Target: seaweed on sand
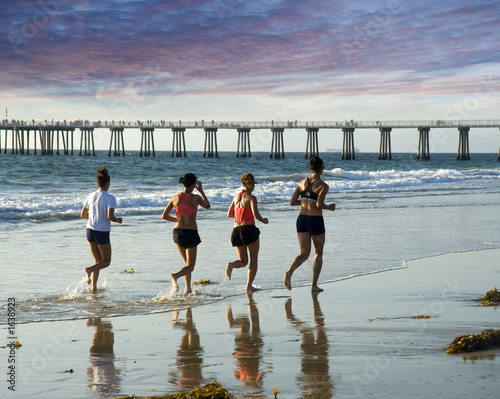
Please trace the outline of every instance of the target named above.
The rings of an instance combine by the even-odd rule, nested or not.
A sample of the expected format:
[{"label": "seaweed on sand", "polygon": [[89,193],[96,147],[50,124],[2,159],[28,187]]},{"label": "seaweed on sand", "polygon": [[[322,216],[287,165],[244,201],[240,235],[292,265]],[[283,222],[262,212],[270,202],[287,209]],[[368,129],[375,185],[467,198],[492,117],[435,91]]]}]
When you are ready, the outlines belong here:
[{"label": "seaweed on sand", "polygon": [[472,352],[480,350],[488,349],[494,347],[500,347],[500,330],[488,329],[490,330],[485,330],[480,334],[475,334],[463,335],[459,336],[453,340],[446,352],[448,354],[460,353],[467,352]]},{"label": "seaweed on sand", "polygon": [[[381,317],[377,317],[376,319],[386,321],[386,320],[405,319],[429,319],[432,317],[428,315],[416,315],[414,316],[409,316],[389,317],[385,317],[387,316]],[[371,322],[375,320],[375,319],[369,319],[369,322]]]},{"label": "seaweed on sand", "polygon": [[232,398],[228,391],[224,388],[215,379],[213,382],[202,387],[195,388],[191,391],[182,393],[173,394],[156,396],[137,397],[135,395],[120,397],[116,399],[140,399],[138,398],[147,399],[203,399],[230,399]]},{"label": "seaweed on sand", "polygon": [[207,285],[211,284],[211,281],[207,279],[201,279],[203,280],[193,281],[194,286],[195,285]]},{"label": "seaweed on sand", "polygon": [[496,287],[492,287],[492,290],[488,291],[485,295],[481,296],[482,305],[485,306],[496,306],[499,304],[500,300],[500,291],[498,291]]}]

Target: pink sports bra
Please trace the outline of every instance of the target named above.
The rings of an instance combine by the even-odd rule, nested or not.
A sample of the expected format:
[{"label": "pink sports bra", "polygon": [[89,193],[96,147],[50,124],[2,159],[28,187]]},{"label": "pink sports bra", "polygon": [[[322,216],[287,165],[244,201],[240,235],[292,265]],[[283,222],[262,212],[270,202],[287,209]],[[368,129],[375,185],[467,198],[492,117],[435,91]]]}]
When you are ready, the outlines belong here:
[{"label": "pink sports bra", "polygon": [[[235,223],[241,223],[253,221],[255,220],[254,217],[252,210],[249,208],[239,207],[235,207]],[[238,200],[236,203],[240,202],[242,197],[245,192],[245,190],[243,190],[239,195]]]},{"label": "pink sports bra", "polygon": [[196,216],[197,214],[197,207],[190,206],[187,202],[187,200],[191,193],[189,193],[185,196],[181,193],[179,193],[180,203],[175,209],[176,215],[177,217],[182,216]]}]

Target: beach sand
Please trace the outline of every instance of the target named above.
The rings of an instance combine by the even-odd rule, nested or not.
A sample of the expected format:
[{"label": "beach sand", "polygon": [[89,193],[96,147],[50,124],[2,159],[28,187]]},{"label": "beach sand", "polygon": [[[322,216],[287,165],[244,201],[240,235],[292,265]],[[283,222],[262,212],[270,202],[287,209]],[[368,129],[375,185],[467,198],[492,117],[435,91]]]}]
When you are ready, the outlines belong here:
[{"label": "beach sand", "polygon": [[[326,291],[314,296],[308,287],[259,291],[250,296],[242,294],[207,305],[152,315],[23,324],[17,326],[16,335],[23,347],[15,351],[15,392],[10,392],[4,375],[1,397],[92,398],[126,395],[149,396],[186,391],[216,379],[236,398],[274,398],[272,386],[282,389],[279,398],[498,398],[500,390],[500,349],[464,355],[446,355],[445,350],[456,336],[499,327],[497,308],[479,306],[478,299],[495,284],[500,285],[499,265],[500,249],[447,254],[408,262],[409,267],[320,285]],[[2,348],[0,352],[5,371],[10,348]],[[411,319],[418,315],[428,315],[431,319]],[[6,327],[2,326],[3,337],[9,336]],[[282,278],[285,267],[275,278]],[[309,260],[302,268],[311,268]],[[336,267],[332,260],[326,267]]]}]

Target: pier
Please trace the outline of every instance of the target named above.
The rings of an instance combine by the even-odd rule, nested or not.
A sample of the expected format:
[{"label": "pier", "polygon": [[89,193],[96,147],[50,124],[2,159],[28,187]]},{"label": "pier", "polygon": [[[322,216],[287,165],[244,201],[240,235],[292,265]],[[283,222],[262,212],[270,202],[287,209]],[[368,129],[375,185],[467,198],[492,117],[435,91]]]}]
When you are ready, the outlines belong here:
[{"label": "pier", "polygon": [[[430,145],[433,130],[451,129],[458,132],[458,141],[457,160],[470,160],[470,136],[475,128],[500,128],[500,120],[461,120],[457,121],[443,120],[393,121],[272,121],[256,122],[184,121],[168,122],[163,120],[142,122],[80,120],[72,122],[3,120],[0,124],[0,152],[7,153],[8,148],[12,154],[29,155],[32,147],[33,154],[37,155],[37,142],[41,155],[73,155],[75,151],[74,144],[74,134],[80,134],[79,156],[95,156],[94,129],[108,129],[110,133],[108,156],[125,156],[125,136],[140,131],[141,141],[139,152],[140,157],[155,156],[154,134],[158,132],[161,134],[172,133],[172,145],[171,156],[186,157],[186,131],[196,129],[205,131],[203,157],[218,158],[217,132],[222,129],[232,130],[238,135],[236,157],[251,157],[251,130],[269,130],[272,135],[270,146],[270,158],[278,159],[285,158],[285,139],[288,132],[295,130],[301,130],[306,132],[305,151],[305,159],[319,154],[319,143],[318,134],[320,130],[339,131],[343,133],[341,160],[355,160],[354,134],[356,130],[372,130],[380,135],[378,154],[378,160],[391,160],[392,156],[391,132],[397,129],[414,129],[418,135],[417,158],[423,160],[430,160]],[[500,161],[500,145],[497,159]]]}]

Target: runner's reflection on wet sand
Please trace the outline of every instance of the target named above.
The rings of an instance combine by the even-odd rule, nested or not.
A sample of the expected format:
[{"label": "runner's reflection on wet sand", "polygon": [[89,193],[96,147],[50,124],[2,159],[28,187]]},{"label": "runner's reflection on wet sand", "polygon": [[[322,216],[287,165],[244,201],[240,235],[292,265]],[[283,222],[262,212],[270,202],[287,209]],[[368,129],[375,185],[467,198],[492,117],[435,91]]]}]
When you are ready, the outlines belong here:
[{"label": "runner's reflection on wet sand", "polygon": [[260,364],[262,360],[262,349],[264,345],[263,337],[261,333],[259,319],[259,312],[251,293],[247,293],[248,301],[248,315],[238,315],[234,317],[232,312],[231,305],[228,306],[226,313],[228,324],[230,328],[239,328],[239,332],[235,337],[235,352],[237,369],[235,371],[235,377],[243,382],[246,386],[257,387],[261,387],[264,373],[260,371]]},{"label": "runner's reflection on wet sand", "polygon": [[95,331],[92,343],[90,349],[89,366],[87,370],[88,382],[89,391],[97,391],[99,396],[106,397],[114,396],[119,392],[121,381],[119,376],[121,372],[115,368],[114,341],[114,334],[112,331],[112,325],[110,321],[103,321],[99,318],[92,318],[86,320],[86,326],[91,327],[95,327]]},{"label": "runner's reflection on wet sand", "polygon": [[332,398],[334,387],[329,374],[329,361],[328,357],[329,349],[329,345],[327,335],[325,328],[324,317],[316,294],[312,294],[315,326],[310,326],[295,317],[292,311],[292,299],[289,297],[285,303],[285,311],[286,317],[291,323],[295,327],[299,330],[302,335],[301,352],[301,374],[297,376],[297,380],[302,389],[303,398],[317,399]]},{"label": "runner's reflection on wet sand", "polygon": [[182,328],[185,332],[181,340],[177,353],[177,371],[170,372],[170,382],[182,388],[191,389],[200,385],[203,380],[202,372],[203,356],[204,350],[200,343],[200,337],[194,323],[191,307],[185,310],[185,321],[179,321],[179,311],[173,311],[172,328]]}]

